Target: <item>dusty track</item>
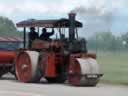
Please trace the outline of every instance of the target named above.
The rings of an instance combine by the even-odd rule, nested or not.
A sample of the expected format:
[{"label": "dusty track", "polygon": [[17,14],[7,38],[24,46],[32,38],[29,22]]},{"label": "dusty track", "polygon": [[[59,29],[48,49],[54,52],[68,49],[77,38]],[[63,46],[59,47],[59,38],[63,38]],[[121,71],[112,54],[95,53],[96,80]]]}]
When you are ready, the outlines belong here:
[{"label": "dusty track", "polygon": [[97,87],[74,87],[67,84],[47,84],[46,82],[42,81],[41,83],[35,84],[27,84],[16,81],[13,77],[7,76],[8,77],[4,77],[1,81],[0,79],[0,96],[128,96],[128,86],[116,85],[99,84],[98,83]]}]

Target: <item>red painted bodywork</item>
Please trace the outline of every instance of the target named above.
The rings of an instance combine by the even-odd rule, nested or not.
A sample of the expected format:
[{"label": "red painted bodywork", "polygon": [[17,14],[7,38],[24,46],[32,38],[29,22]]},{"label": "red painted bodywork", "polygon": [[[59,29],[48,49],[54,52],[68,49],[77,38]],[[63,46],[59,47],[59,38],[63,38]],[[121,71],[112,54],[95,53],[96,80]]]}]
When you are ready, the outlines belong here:
[{"label": "red painted bodywork", "polygon": [[[61,55],[63,54],[57,53],[53,53],[55,52],[48,53],[44,52],[42,56],[42,58],[46,58],[45,59],[43,62],[39,63],[39,68],[45,77],[56,77],[57,75],[57,71],[56,73],[57,67],[55,67],[59,64],[61,64],[62,67],[65,63],[70,63],[68,64],[67,64],[66,69],[67,67],[66,71],[67,69],[68,74],[72,74],[79,75],[81,74],[80,71],[81,70],[79,64],[76,60],[76,58],[80,58],[84,57],[87,58],[85,57],[90,57],[95,59],[96,58],[96,54],[94,53],[82,53],[74,54],[70,55],[69,59],[70,58],[69,60],[67,56],[67,58],[63,56]],[[80,77],[78,78],[79,77],[72,79],[70,80],[76,80],[75,85],[78,80],[79,83]],[[45,68],[44,67],[43,63],[44,65],[45,63]],[[44,68],[45,69],[45,73],[44,70]],[[72,69],[72,73],[71,71]],[[66,60],[68,61],[65,61]]]},{"label": "red painted bodywork", "polygon": [[47,57],[46,64],[45,76],[48,77],[56,77],[56,73],[55,60],[55,54],[53,53],[49,53]]},{"label": "red painted bodywork", "polygon": [[57,66],[61,64],[63,67],[64,62],[64,58],[63,58],[62,54],[53,52],[50,53],[46,52],[42,52],[39,58],[39,69],[45,78],[46,77],[56,77],[57,75]]},{"label": "red painted bodywork", "polygon": [[1,51],[0,52],[0,64],[13,64],[16,56],[16,52],[12,51],[8,51],[4,50],[6,51],[3,50]]}]

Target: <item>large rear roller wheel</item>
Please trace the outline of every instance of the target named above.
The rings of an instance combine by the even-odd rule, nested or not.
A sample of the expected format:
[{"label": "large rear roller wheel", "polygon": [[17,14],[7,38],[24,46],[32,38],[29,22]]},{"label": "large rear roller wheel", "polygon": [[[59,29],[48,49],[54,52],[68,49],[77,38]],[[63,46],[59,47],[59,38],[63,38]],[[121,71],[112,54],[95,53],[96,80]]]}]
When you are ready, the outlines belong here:
[{"label": "large rear roller wheel", "polygon": [[26,51],[19,53],[19,54],[16,60],[16,74],[19,81],[27,83],[28,82],[36,82],[40,81],[41,75],[38,68],[38,61],[39,53],[35,51]]}]

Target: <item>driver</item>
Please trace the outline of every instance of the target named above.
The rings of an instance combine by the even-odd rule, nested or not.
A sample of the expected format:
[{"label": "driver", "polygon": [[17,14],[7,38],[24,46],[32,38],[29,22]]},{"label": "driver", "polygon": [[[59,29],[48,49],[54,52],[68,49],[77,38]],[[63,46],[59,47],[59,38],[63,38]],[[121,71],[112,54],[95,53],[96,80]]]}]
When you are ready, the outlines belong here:
[{"label": "driver", "polygon": [[54,34],[54,29],[52,29],[52,32],[47,32],[46,28],[43,28],[42,31],[42,33],[39,38],[42,40],[49,40],[49,37]]},{"label": "driver", "polygon": [[29,48],[31,48],[32,41],[36,39],[38,39],[38,37],[39,37],[37,32],[36,32],[34,27],[30,27],[30,31],[28,35],[29,37]]}]

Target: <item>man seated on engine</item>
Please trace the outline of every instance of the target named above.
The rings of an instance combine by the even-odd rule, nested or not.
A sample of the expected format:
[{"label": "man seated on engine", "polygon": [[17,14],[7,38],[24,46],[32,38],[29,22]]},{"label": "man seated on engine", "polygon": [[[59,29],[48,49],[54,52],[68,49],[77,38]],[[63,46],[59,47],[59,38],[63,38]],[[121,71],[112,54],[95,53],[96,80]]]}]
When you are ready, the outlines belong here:
[{"label": "man seated on engine", "polygon": [[52,29],[52,32],[47,32],[46,28],[44,28],[43,27],[42,32],[39,38],[42,40],[49,40],[50,38],[49,37],[54,34],[54,29]]},{"label": "man seated on engine", "polygon": [[30,31],[28,35],[29,39],[29,48],[31,48],[32,41],[39,38],[38,33],[36,32],[34,27],[30,27]]}]

